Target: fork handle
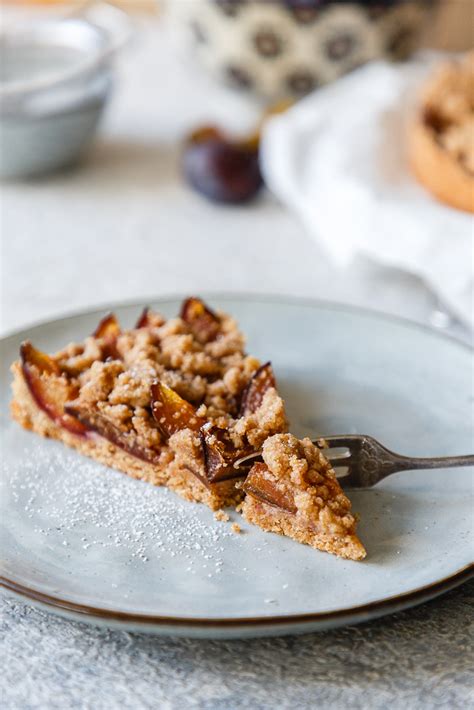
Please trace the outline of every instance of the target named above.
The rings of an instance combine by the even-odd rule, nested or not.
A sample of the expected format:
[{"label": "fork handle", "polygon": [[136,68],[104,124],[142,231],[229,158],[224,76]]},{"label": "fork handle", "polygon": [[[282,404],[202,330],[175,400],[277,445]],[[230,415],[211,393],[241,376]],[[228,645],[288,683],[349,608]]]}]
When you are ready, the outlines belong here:
[{"label": "fork handle", "polygon": [[[375,485],[380,481],[393,474],[404,471],[424,470],[470,466],[474,466],[474,455],[420,458],[421,457],[410,457],[398,454],[388,449],[369,436],[352,436],[352,442],[357,439],[360,443],[357,464],[357,475],[352,477],[352,485],[363,488]],[[340,441],[339,445],[349,447],[350,450],[351,437],[347,436]],[[351,475],[347,477],[346,485],[351,485]]]},{"label": "fork handle", "polygon": [[439,457],[429,457],[425,458],[400,456],[392,453],[392,462],[393,470],[389,472],[392,473],[408,470],[422,470],[460,467],[469,466],[474,466],[474,455]]}]

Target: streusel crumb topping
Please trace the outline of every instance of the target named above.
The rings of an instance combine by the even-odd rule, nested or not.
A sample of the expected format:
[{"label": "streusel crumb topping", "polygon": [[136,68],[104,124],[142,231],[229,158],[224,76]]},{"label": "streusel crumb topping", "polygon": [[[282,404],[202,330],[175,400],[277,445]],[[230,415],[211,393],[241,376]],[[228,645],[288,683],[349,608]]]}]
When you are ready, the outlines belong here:
[{"label": "streusel crumb topping", "polygon": [[319,449],[307,438],[300,440],[290,434],[277,434],[266,440],[263,445],[263,459],[267,469],[261,473],[272,483],[276,483],[280,492],[293,499],[296,510],[295,516],[306,521],[310,520],[315,526],[319,523],[324,531],[337,534],[353,530],[355,523],[354,516],[350,513],[351,503],[342,491],[337,481],[335,473],[330,464]]},{"label": "streusel crumb topping", "polygon": [[[171,388],[181,397],[196,408],[197,415],[220,427],[227,429],[231,440],[237,448],[249,444],[258,448],[269,435],[287,429],[283,403],[274,388],[268,391],[257,411],[239,417],[239,409],[242,393],[261,363],[255,358],[244,353],[245,341],[234,319],[219,312],[219,335],[210,342],[201,342],[182,318],[164,319],[160,314],[149,314],[147,326],[123,331],[114,340],[112,355],[104,356],[110,349],[110,342],[105,338],[89,337],[81,344],[72,343],[54,357],[60,367],[80,390],[74,405],[80,408],[92,407],[123,431],[132,430],[139,445],[155,449],[164,443],[151,413],[150,385],[157,380]],[[170,445],[174,450],[175,439],[171,438]]]}]

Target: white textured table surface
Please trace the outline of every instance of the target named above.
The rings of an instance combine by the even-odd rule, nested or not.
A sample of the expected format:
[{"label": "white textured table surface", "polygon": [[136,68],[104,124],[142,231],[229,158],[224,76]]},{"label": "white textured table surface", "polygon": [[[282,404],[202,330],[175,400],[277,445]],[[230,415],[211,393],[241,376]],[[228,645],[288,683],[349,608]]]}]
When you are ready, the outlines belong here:
[{"label": "white textured table surface", "polygon": [[[254,112],[243,100],[217,88],[190,65],[176,60],[160,27],[143,29],[139,39],[121,61],[119,83],[96,145],[80,168],[45,179],[3,186],[1,210],[1,332],[74,310],[116,301],[212,291],[284,293],[355,303],[428,323],[436,304],[430,293],[416,280],[393,270],[384,270],[362,261],[345,274],[336,271],[292,218],[267,194],[252,207],[229,209],[213,207],[185,189],[179,177],[177,141],[186,129],[209,117],[237,127]],[[408,612],[356,628],[297,638],[235,642],[210,642],[158,639],[98,630],[62,620],[8,600],[2,600],[0,704],[8,710],[32,708],[202,708],[206,709],[340,707],[466,708],[473,699],[469,694],[474,680],[469,632],[474,596],[474,584],[469,584],[445,597]]]}]

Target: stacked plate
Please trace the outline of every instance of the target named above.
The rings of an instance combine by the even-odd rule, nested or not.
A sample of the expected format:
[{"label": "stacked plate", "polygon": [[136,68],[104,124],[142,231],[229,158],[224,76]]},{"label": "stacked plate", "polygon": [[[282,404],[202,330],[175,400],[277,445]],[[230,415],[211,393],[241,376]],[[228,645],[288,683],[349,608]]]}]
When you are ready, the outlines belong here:
[{"label": "stacked plate", "polygon": [[14,23],[10,18],[3,24],[0,34],[0,176],[8,178],[35,175],[69,164],[78,157],[91,139],[111,90],[113,75],[112,60],[116,52],[126,39],[129,32],[128,20],[122,12],[106,4],[100,4],[75,15],[23,16]]}]

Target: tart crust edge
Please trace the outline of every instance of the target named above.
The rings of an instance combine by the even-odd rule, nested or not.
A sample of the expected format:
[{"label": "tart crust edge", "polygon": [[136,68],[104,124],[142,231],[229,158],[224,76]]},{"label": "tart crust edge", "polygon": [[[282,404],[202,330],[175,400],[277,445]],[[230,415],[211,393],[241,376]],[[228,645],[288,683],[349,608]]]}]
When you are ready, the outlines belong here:
[{"label": "tart crust edge", "polygon": [[440,201],[459,210],[474,213],[474,177],[439,144],[432,129],[424,123],[422,117],[418,116],[412,123],[409,133],[409,160],[412,171],[419,182],[433,195]]}]

